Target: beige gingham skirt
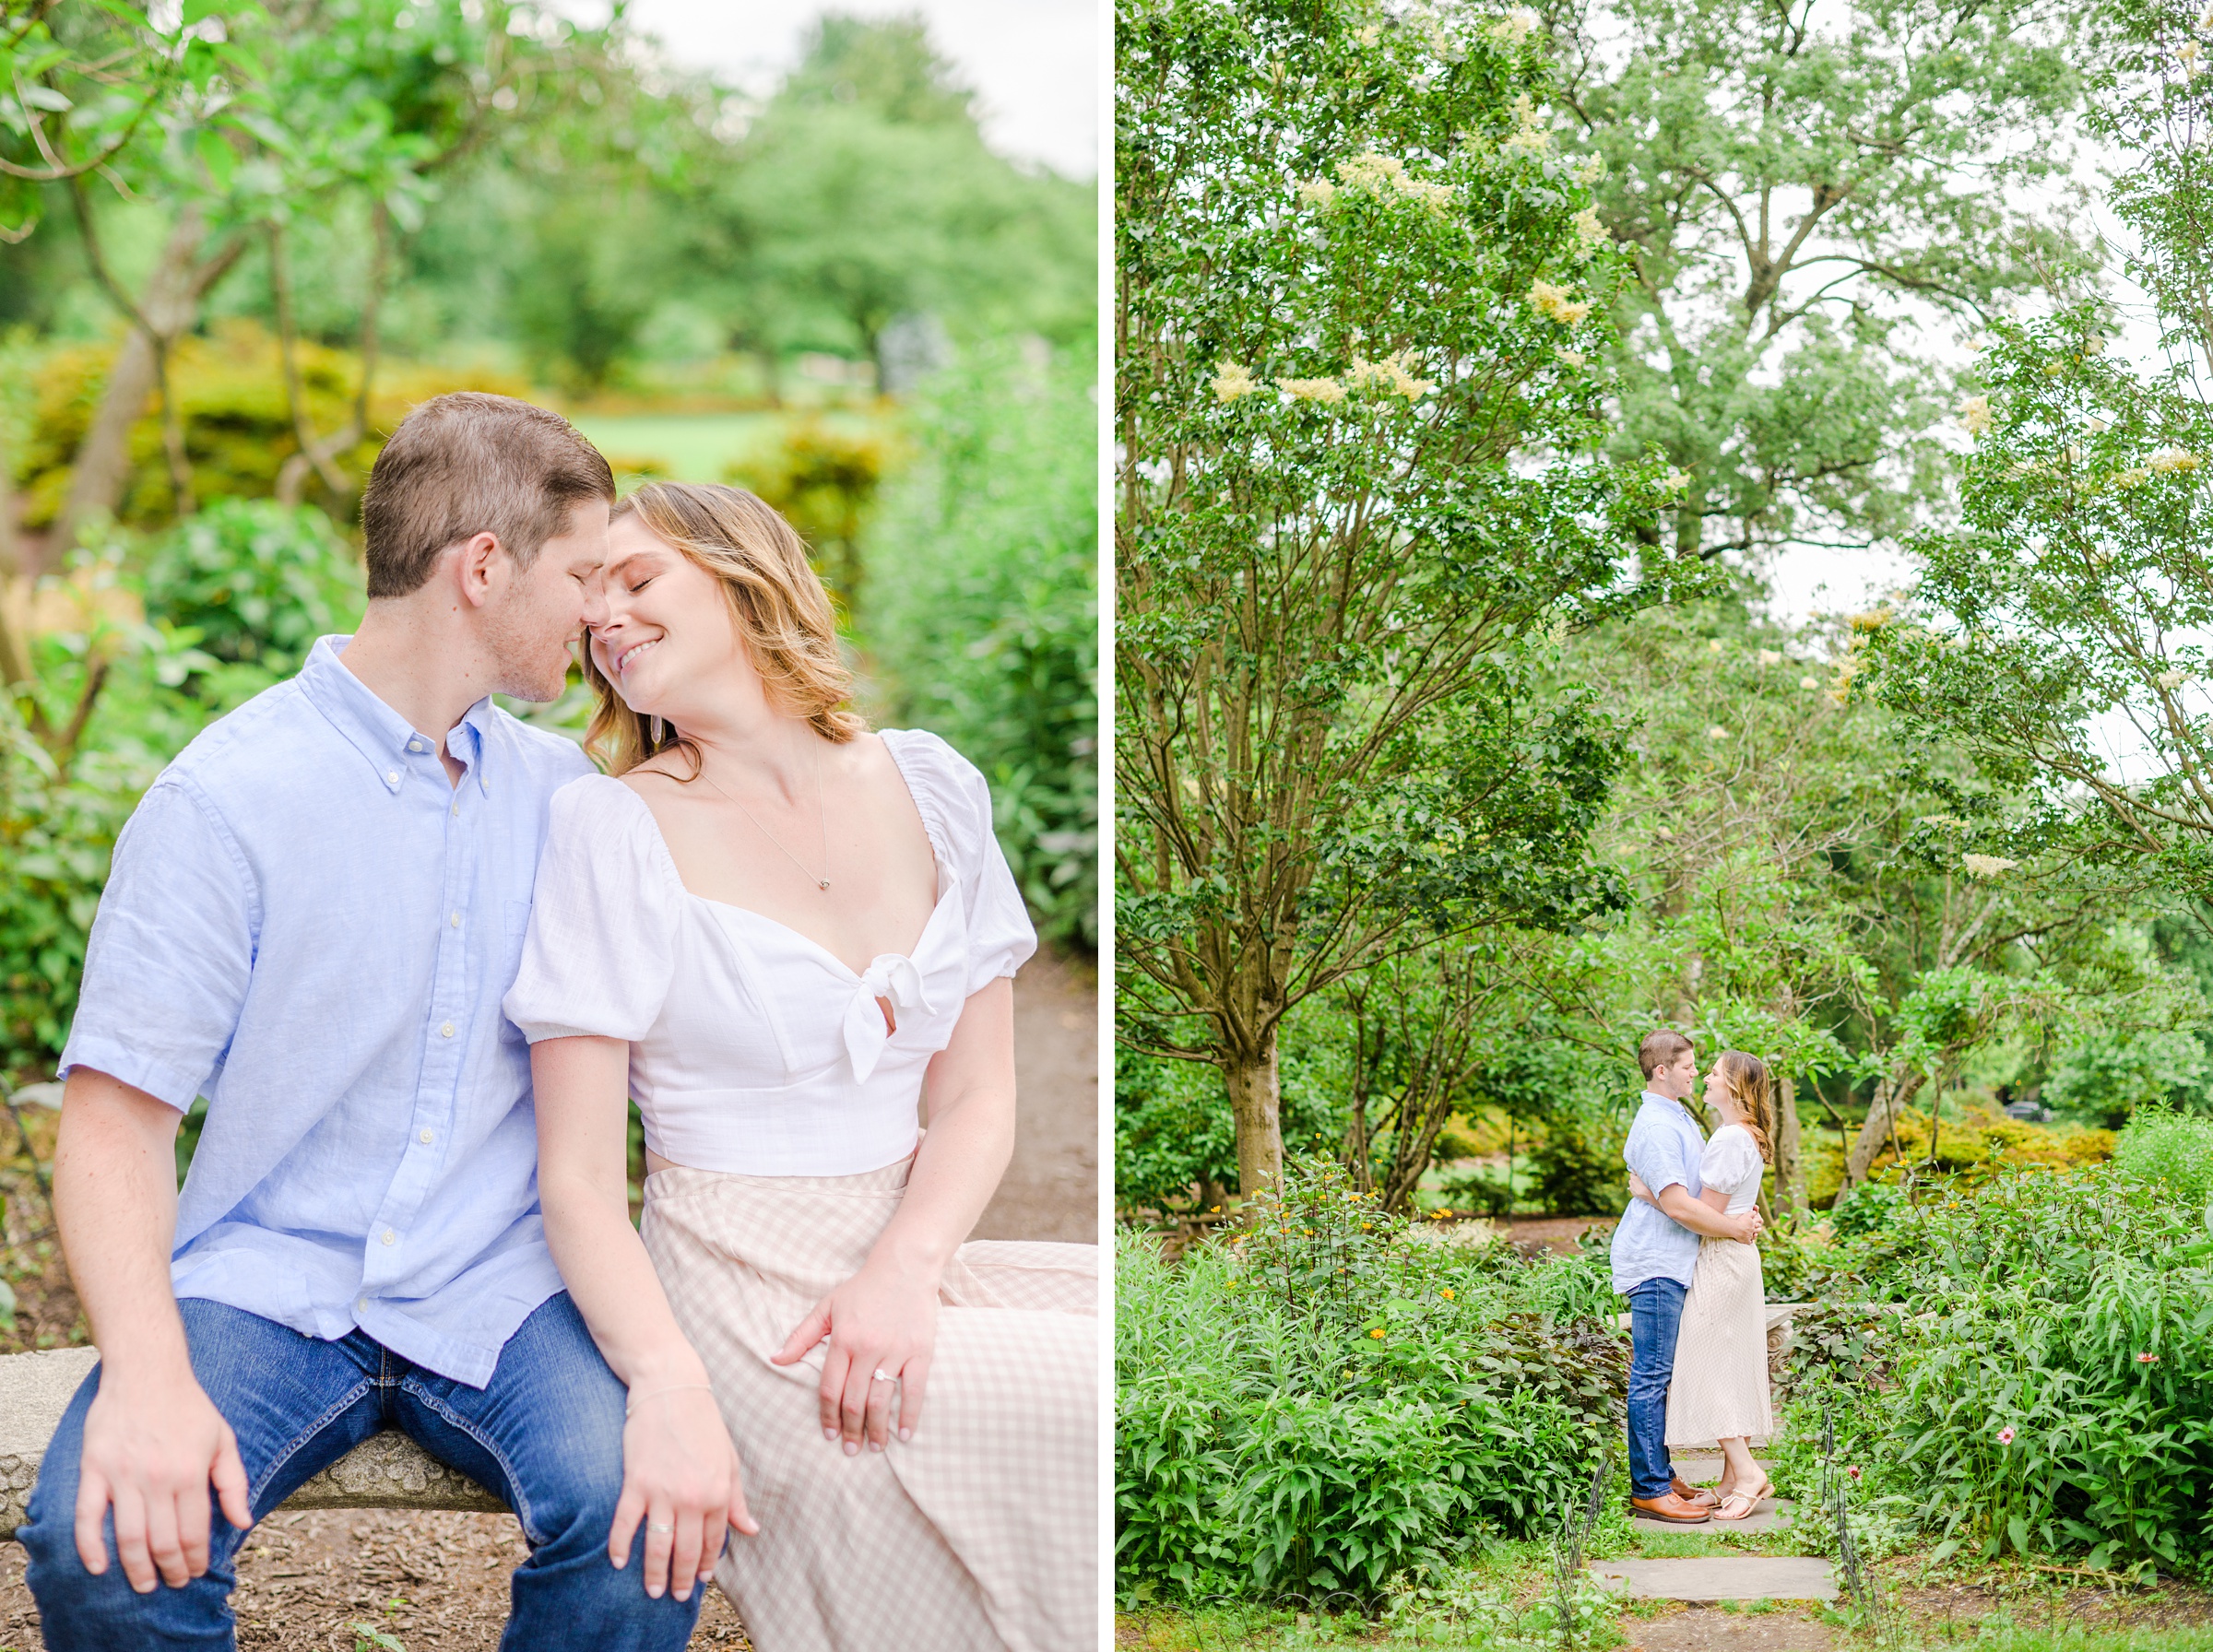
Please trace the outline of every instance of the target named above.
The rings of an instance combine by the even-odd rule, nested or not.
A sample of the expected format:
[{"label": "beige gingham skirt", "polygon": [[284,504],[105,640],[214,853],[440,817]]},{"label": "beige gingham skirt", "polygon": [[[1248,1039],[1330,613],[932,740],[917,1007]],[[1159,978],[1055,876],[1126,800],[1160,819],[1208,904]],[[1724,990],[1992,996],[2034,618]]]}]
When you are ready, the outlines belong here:
[{"label": "beige gingham skirt", "polygon": [[822,1436],[817,1400],[822,1351],[783,1368],[768,1362],[819,1298],[856,1273],[903,1198],[910,1161],[865,1174],[835,1178],[758,1177],[672,1167],[647,1178],[642,1233],[680,1327],[704,1362],[738,1449],[758,1537],[733,1535],[716,1576],[760,1652],[1064,1652],[1094,1646],[1097,1636],[1098,1266],[1096,1246],[1026,1242],[969,1242],[946,1270],[925,1409],[913,1440],[850,1457]]},{"label": "beige gingham skirt", "polygon": [[1701,1243],[1681,1318],[1666,1409],[1664,1438],[1669,1447],[1741,1436],[1767,1440],[1774,1432],[1769,1388],[1762,1274],[1757,1245],[1709,1237]]}]

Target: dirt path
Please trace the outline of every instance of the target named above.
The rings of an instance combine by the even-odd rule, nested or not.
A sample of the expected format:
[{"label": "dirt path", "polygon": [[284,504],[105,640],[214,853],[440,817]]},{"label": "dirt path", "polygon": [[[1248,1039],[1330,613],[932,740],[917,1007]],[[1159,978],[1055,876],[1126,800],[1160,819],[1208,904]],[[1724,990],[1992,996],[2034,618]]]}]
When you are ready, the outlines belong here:
[{"label": "dirt path", "polygon": [[[354,1652],[363,1623],[397,1639],[410,1652],[493,1652],[506,1617],[509,1573],[527,1554],[514,1520],[503,1515],[366,1512],[275,1515],[255,1531],[240,1555],[235,1599],[241,1652],[287,1652],[311,1648]],[[1099,1139],[1095,976],[1084,966],[1042,952],[1016,978],[1015,1024],[1019,1117],[1014,1159],[975,1236],[1097,1242]],[[41,1652],[19,1546],[0,1544],[0,1652]],[[67,1340],[77,1312],[65,1273],[50,1254],[52,1278],[41,1292],[26,1280],[20,1346],[36,1345],[38,1329]],[[740,1648],[749,1645],[728,1601],[711,1588],[692,1647]],[[48,1130],[52,1115],[32,1115],[34,1131]]]},{"label": "dirt path", "polygon": [[1015,1036],[1018,1093],[1018,1134],[1012,1162],[973,1236],[983,1239],[1038,1239],[1096,1244],[1098,1235],[1099,1141],[1101,1127],[1098,1081],[1097,983],[1091,967],[1043,950],[1016,976]]}]

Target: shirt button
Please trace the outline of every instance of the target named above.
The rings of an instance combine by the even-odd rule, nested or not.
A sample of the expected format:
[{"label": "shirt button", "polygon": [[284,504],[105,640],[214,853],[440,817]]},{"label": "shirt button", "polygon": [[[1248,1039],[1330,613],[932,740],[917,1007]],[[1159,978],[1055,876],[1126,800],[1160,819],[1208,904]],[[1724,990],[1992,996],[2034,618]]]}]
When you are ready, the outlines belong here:
[{"label": "shirt button", "polygon": [[433,1132],[426,1127],[420,1132],[420,1142],[427,1145],[433,1141]]},{"label": "shirt button", "polygon": [[381,1236],[383,1244],[388,1246],[396,1244],[396,1236],[395,1230],[387,1228]]},{"label": "shirt button", "polygon": [[368,1299],[364,1297],[357,1300],[356,1308],[357,1315],[365,1312],[368,1305]]},{"label": "shirt button", "polygon": [[457,817],[460,812],[460,808],[459,805],[456,801],[452,807],[451,812],[453,816]]},{"label": "shirt button", "polygon": [[460,926],[462,922],[461,915],[457,911],[451,914],[449,921],[450,926],[456,928]]},{"label": "shirt button", "polygon": [[454,1036],[455,1030],[451,1021],[442,1024],[441,1031],[442,1036],[448,1038]]},{"label": "shirt button", "polygon": [[420,739],[410,740],[408,749],[412,752],[420,753],[427,749]]},{"label": "shirt button", "polygon": [[397,771],[391,771],[386,773],[385,778],[388,784],[396,785],[399,783],[400,776]]}]

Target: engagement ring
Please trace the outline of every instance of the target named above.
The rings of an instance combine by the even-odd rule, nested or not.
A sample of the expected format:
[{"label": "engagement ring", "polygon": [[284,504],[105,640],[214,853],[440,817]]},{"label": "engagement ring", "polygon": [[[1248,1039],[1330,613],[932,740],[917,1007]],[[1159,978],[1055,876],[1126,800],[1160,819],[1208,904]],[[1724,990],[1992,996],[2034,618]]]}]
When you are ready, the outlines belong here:
[{"label": "engagement ring", "polygon": [[647,1529],[652,1533],[660,1534],[672,1534],[675,1528],[673,1523],[656,1523],[648,1522]]},{"label": "engagement ring", "polygon": [[873,1374],[873,1380],[881,1382],[894,1382],[898,1380],[885,1373],[879,1366]]}]

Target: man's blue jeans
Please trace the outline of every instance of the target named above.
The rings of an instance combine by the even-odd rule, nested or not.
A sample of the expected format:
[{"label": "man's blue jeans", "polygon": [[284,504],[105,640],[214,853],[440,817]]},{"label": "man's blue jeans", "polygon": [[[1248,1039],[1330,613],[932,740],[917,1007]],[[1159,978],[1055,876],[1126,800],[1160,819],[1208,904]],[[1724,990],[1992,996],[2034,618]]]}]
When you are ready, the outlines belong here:
[{"label": "man's blue jeans", "polygon": [[[648,1599],[642,1585],[642,1542],[627,1570],[614,1570],[606,1552],[621,1481],[625,1393],[564,1292],[538,1307],[505,1344],[490,1384],[480,1390],[420,1369],[359,1331],[326,1342],[230,1306],[193,1299],[180,1302],[195,1375],[236,1434],[255,1519],[274,1509],[310,1477],[388,1425],[398,1427],[436,1457],[504,1498],[517,1516],[532,1553],[514,1575],[503,1652],[677,1652],[690,1641],[703,1597]],[[230,1525],[211,1495],[210,1569],[183,1587],[133,1592],[115,1557],[112,1510],[107,1523],[108,1569],[97,1577],[85,1572],[74,1543],[74,1522],[85,1420],[101,1378],[97,1367],[76,1394],[44,1457],[21,1537],[30,1558],[27,1575],[49,1652],[136,1652],[153,1648],[229,1652],[236,1644],[229,1600],[243,1532]]]},{"label": "man's blue jeans", "polygon": [[1669,1492],[1674,1476],[1664,1437],[1666,1405],[1686,1287],[1669,1278],[1644,1280],[1629,1291],[1632,1351],[1627,1393],[1627,1424],[1632,1498],[1655,1498]]}]

